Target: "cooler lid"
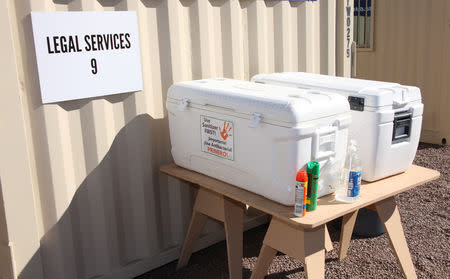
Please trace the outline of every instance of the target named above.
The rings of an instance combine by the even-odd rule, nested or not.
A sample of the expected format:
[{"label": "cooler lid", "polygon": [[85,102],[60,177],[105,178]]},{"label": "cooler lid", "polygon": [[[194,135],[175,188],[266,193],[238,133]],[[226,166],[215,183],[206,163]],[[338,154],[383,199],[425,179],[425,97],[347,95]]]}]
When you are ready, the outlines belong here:
[{"label": "cooler lid", "polygon": [[304,90],[296,88],[260,84],[256,83],[222,78],[180,82],[169,87],[168,96],[168,100],[173,99],[186,102],[193,105],[200,105],[207,110],[207,107],[222,109],[228,111],[250,115],[257,113],[261,114],[263,121],[267,120],[284,122],[292,124],[321,118],[343,113],[349,112],[349,105],[346,99],[338,94],[321,92],[317,90]]},{"label": "cooler lid", "polygon": [[288,84],[295,87],[304,88],[310,88],[321,89],[329,91],[335,91],[348,97],[364,98],[364,106],[372,107],[393,106],[402,106],[412,102],[421,100],[420,88],[410,86],[404,86],[397,83],[385,82],[351,78],[338,77],[332,76],[299,72],[285,72],[283,73],[263,74],[257,75],[252,78],[254,82],[284,85]]}]

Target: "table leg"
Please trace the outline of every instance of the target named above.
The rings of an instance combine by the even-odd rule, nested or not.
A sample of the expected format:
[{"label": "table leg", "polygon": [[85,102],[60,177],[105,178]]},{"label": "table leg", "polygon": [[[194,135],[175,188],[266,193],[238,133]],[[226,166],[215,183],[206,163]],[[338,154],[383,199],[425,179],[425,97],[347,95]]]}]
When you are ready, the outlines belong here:
[{"label": "table leg", "polygon": [[391,197],[376,203],[376,208],[379,215],[384,225],[386,231],[389,237],[391,245],[394,251],[398,261],[404,274],[406,278],[417,278],[414,266],[411,258],[406,240],[404,234],[402,226],[399,212],[394,197]]},{"label": "table leg", "polygon": [[226,198],[219,194],[203,188],[199,188],[193,209],[191,220],[178,263],[177,269],[186,266],[191,255],[196,241],[201,233],[208,217],[215,219],[224,223],[226,235],[229,273],[231,279],[236,279],[242,278],[243,229],[243,218],[245,205],[241,203]]},{"label": "table leg", "polygon": [[[205,225],[207,218],[207,216],[195,210],[195,205],[194,208],[191,219],[190,223],[184,243],[181,252],[180,256],[178,261],[177,268],[178,269],[187,265],[189,259],[192,253],[193,249],[195,243],[199,237]],[[197,204],[197,199],[196,202]]]},{"label": "table leg", "polygon": [[343,260],[346,257],[354,227],[358,212],[358,210],[355,211],[350,213],[343,216],[342,221],[340,239],[339,260]]},{"label": "table leg", "polygon": [[333,248],[333,244],[331,240],[329,232],[327,227],[325,224],[325,248],[326,252],[328,252],[332,250]]},{"label": "table leg", "polygon": [[252,273],[250,279],[263,278],[267,273],[269,267],[271,263],[277,252],[275,249],[267,245],[263,244],[258,257],[255,268]]},{"label": "table leg", "polygon": [[305,266],[306,278],[324,278],[325,274],[325,259],[324,238],[326,224],[325,224],[312,231],[304,231],[304,260]]},{"label": "table leg", "polygon": [[242,205],[226,198],[224,198],[224,224],[226,236],[227,251],[228,259],[228,264],[229,274],[230,278],[242,278],[242,267],[243,245],[243,221],[244,209]]},{"label": "table leg", "polygon": [[305,231],[302,227],[297,226],[293,226],[273,217],[270,224],[264,240],[262,248],[255,268],[252,273],[251,279],[263,278],[266,274],[271,261],[275,255],[276,251],[282,252],[305,263],[305,271],[308,278],[324,278],[325,270],[325,224],[322,225],[312,230]]}]

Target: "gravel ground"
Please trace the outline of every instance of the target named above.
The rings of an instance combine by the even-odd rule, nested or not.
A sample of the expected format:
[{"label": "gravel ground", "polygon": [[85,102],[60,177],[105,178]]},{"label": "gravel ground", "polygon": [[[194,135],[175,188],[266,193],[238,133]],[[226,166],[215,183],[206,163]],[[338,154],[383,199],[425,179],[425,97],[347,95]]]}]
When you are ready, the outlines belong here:
[{"label": "gravel ground", "polygon": [[[396,199],[398,204],[406,237],[418,278],[437,278],[441,279],[450,278],[450,169],[450,146],[442,146],[420,143],[414,163],[418,165],[438,170],[442,174],[439,179],[398,195]],[[349,249],[347,258],[341,263],[338,259],[338,249],[339,231],[329,226],[334,249],[326,254],[326,278],[403,278],[401,271],[393,254],[386,235],[370,238],[353,237]],[[160,278],[228,278],[226,251],[226,245],[224,241],[193,254],[187,267],[175,272],[176,261],[170,263],[141,276],[135,279]],[[267,227],[264,225],[245,232],[244,239],[243,278],[249,278],[254,267]],[[270,266],[268,278],[305,278],[303,264],[283,254],[278,254]]]}]

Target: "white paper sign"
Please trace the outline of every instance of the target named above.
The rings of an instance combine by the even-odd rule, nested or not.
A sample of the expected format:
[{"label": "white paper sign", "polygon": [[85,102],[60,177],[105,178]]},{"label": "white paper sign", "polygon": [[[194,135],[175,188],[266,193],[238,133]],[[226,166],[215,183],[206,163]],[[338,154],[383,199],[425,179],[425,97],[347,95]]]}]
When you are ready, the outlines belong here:
[{"label": "white paper sign", "polygon": [[203,152],[207,153],[226,159],[234,161],[234,140],[233,133],[234,135],[233,123],[232,121],[224,120],[215,118],[208,116],[201,115],[200,119],[201,131],[201,141],[202,139],[201,147]]},{"label": "white paper sign", "polygon": [[32,12],[31,15],[41,92],[43,103],[48,103],[101,96],[142,90],[142,76],[136,11],[131,11],[119,12]]}]

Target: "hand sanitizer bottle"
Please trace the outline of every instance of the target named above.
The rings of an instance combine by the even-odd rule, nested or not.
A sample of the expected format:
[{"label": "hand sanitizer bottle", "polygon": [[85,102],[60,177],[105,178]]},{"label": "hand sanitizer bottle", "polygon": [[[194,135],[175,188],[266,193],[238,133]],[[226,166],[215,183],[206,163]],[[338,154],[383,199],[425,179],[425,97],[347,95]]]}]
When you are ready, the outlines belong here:
[{"label": "hand sanitizer bottle", "polygon": [[359,197],[360,188],[361,184],[361,177],[362,171],[361,162],[358,155],[358,151],[357,144],[355,140],[351,140],[347,151],[347,155],[345,164],[344,169],[343,180],[338,188],[335,193],[335,199],[342,202],[351,203],[355,202]]}]

